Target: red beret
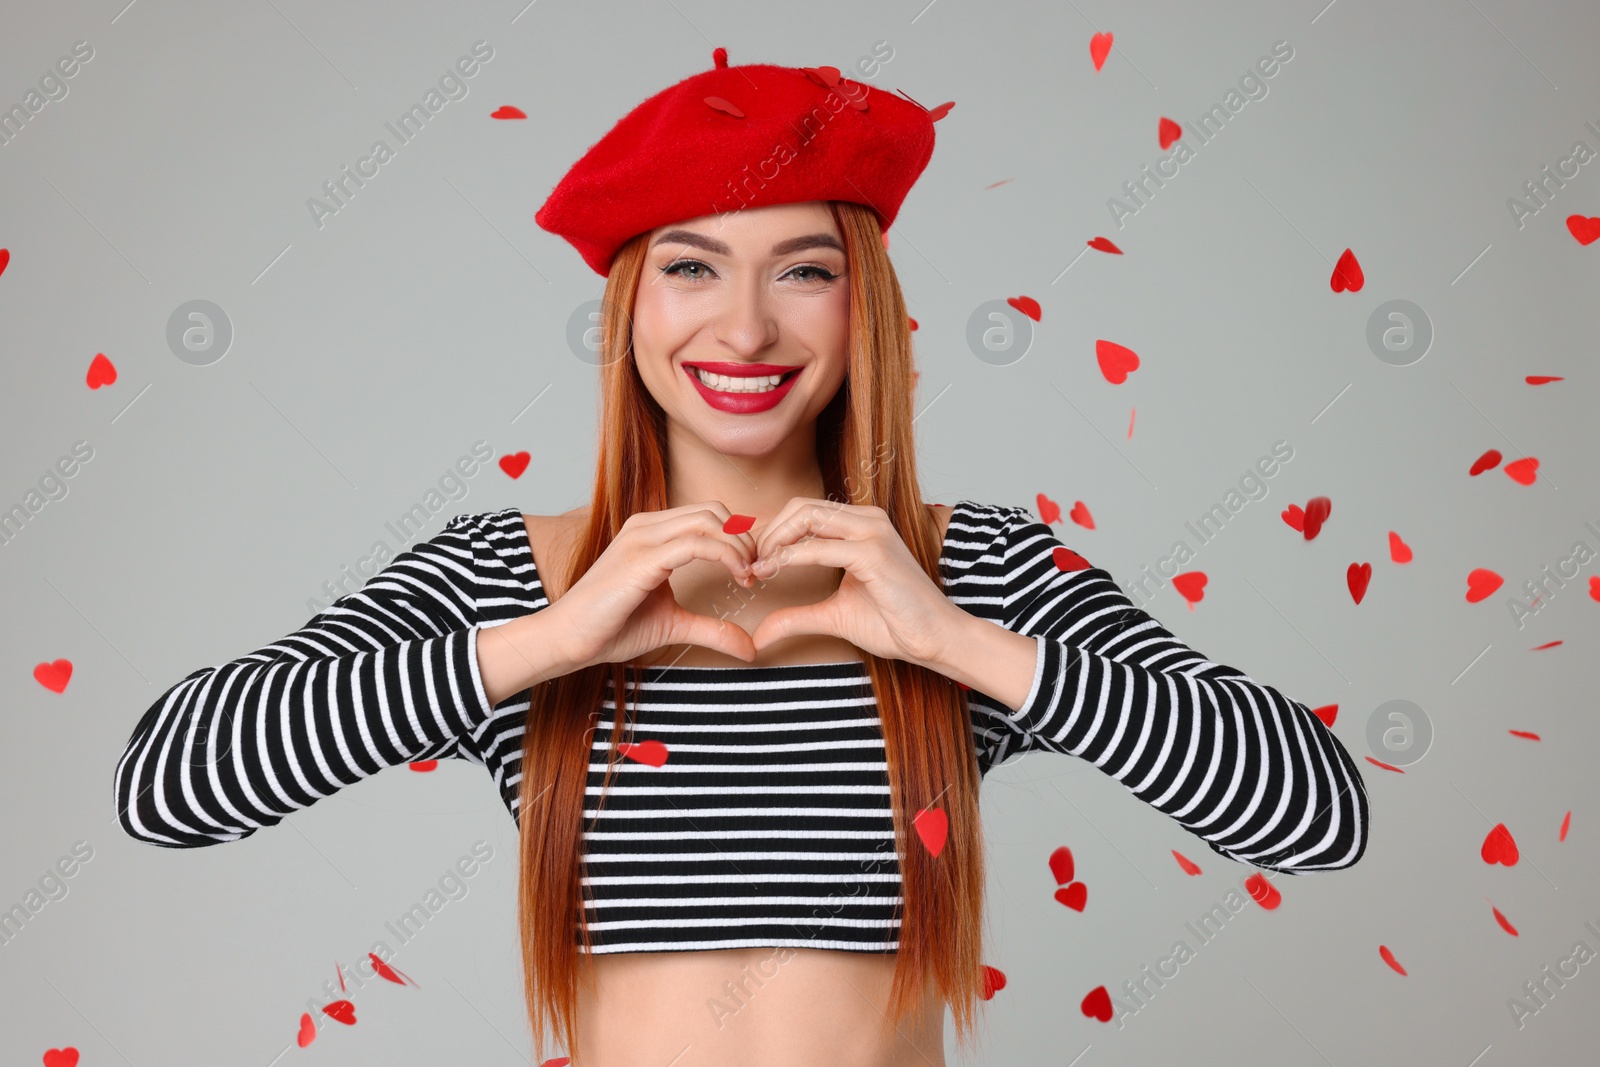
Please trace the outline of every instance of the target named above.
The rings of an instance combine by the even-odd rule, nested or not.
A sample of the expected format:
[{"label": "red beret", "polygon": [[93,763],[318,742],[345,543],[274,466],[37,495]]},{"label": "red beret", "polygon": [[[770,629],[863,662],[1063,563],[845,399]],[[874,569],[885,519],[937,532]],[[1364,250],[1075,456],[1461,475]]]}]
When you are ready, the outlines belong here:
[{"label": "red beret", "polygon": [[614,253],[630,238],[665,224],[745,208],[815,200],[848,200],[874,208],[884,232],[892,223],[906,194],[929,162],[934,146],[933,122],[948,110],[948,104],[930,111],[912,100],[845,78],[832,67],[800,68],[763,64],[727,65],[725,48],[713,51],[715,66],[656,93],[629,112],[570,168],[535,215],[538,226],[567,240],[597,273],[607,276]]}]

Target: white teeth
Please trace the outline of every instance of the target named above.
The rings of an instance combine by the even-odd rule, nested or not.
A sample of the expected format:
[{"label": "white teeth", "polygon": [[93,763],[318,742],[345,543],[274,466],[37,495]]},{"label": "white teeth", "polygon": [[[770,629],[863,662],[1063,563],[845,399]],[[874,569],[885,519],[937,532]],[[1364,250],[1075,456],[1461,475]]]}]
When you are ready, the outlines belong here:
[{"label": "white teeth", "polygon": [[733,377],[722,375],[710,374],[699,368],[689,368],[703,384],[717,391],[730,392],[765,392],[777,387],[782,379],[783,375],[775,375],[756,377]]}]

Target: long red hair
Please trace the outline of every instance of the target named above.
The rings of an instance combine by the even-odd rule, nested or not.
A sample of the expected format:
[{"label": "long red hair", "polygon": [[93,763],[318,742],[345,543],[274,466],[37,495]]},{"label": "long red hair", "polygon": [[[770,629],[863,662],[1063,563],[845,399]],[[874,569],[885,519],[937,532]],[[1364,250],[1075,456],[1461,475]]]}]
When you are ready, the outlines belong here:
[{"label": "long red hair", "polygon": [[[882,723],[901,881],[900,938],[886,1026],[915,1013],[930,990],[949,1006],[962,1045],[972,1036],[981,985],[984,864],[978,801],[979,778],[964,691],[943,676],[911,663],[864,654]],[[621,710],[612,727],[602,794],[609,786],[633,721],[628,683],[642,680],[637,662],[599,664],[532,686],[521,764],[519,921],[527,1006],[536,1056],[543,1056],[548,1025],[577,1065],[578,958],[591,947],[582,888],[582,824],[593,733],[603,711],[607,675]],[[850,293],[848,377],[818,419],[816,446],[829,500],[882,507],[922,569],[939,585],[940,532],[921,499],[914,457],[911,335],[903,296],[873,211],[852,202],[829,202],[846,248]],[[598,458],[587,528],[565,564],[559,588],[569,590],[599,557],[631,514],[667,508],[665,415],[646,389],[632,360],[631,313],[644,265],[648,234],[638,235],[618,252],[608,274],[601,312],[601,402]],[[929,806],[944,809],[950,822],[947,843],[937,859],[917,839],[910,819]],[[587,957],[585,981],[593,983],[592,957]]]}]

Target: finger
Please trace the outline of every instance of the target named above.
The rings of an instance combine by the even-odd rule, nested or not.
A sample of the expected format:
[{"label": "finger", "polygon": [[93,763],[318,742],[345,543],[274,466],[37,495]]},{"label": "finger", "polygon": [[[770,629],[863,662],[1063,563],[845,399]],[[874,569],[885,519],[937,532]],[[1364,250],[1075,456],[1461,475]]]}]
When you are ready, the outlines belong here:
[{"label": "finger", "polygon": [[780,608],[769,613],[749,636],[755,649],[760,650],[790,636],[818,634],[842,636],[834,632],[829,620],[831,616],[826,607],[828,600],[817,604],[803,605]]},{"label": "finger", "polygon": [[749,550],[749,557],[753,558],[755,543],[755,536],[748,530],[735,534],[728,532],[726,528],[734,513],[719,501],[710,501],[697,509],[686,513],[684,518],[694,528],[699,529],[706,533],[714,533],[731,538]]},{"label": "finger", "polygon": [[688,533],[651,547],[650,563],[659,570],[661,580],[665,581],[672,573],[692,560],[698,559],[723,562],[735,579],[748,586],[754,580],[749,568],[753,548],[742,543],[735,543],[731,536],[719,533]]},{"label": "finger", "polygon": [[791,497],[768,522],[759,526],[757,536],[758,548],[775,531],[781,529],[790,524],[796,514],[803,508],[819,508],[825,511],[833,511],[845,506],[839,502],[825,499],[805,497]]},{"label": "finger", "polygon": [[[718,499],[652,512],[638,512],[629,518],[635,523],[635,528],[649,528],[651,536],[660,539],[684,528],[682,520],[689,519],[691,525],[722,528],[733,515],[732,511]],[[663,531],[663,525],[678,519],[678,524]],[[748,537],[748,533],[732,536]],[[753,548],[753,537],[749,539]]]},{"label": "finger", "polygon": [[741,627],[725,619],[716,619],[680,608],[678,615],[680,622],[681,640],[670,643],[685,643],[709,648],[748,662],[756,658],[757,648],[750,634]]},{"label": "finger", "polygon": [[862,559],[869,542],[821,537],[812,537],[793,544],[782,546],[771,555],[754,561],[750,573],[758,578],[770,578],[784,567],[794,565],[811,565],[842,568],[849,571]]},{"label": "finger", "polygon": [[773,557],[784,547],[798,542],[806,536],[837,539],[864,540],[882,533],[879,523],[886,517],[879,514],[880,509],[823,501],[821,506],[805,506],[794,511],[782,524],[764,532],[757,545],[757,558]]},{"label": "finger", "polygon": [[775,551],[777,542],[791,542],[804,536],[806,528],[817,526],[827,516],[835,513],[847,506],[837,501],[803,497],[795,497],[790,499],[773,519],[761,528],[757,538],[757,555],[770,554]]},{"label": "finger", "polygon": [[[641,531],[641,535],[653,549],[661,549],[681,541],[686,543],[695,537],[704,538],[726,545],[738,560],[740,565],[729,567],[738,577],[755,555],[755,540],[748,532],[741,534],[728,534],[722,528],[727,518],[720,517],[718,510],[705,508],[656,523]],[[726,508],[720,508],[721,512],[729,514]]]}]

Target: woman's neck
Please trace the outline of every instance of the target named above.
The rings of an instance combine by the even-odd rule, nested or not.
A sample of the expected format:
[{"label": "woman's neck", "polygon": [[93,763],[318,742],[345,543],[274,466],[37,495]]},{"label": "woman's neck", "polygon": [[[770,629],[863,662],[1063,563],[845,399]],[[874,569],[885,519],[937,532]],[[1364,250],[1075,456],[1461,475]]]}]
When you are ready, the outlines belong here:
[{"label": "woman's neck", "polygon": [[734,513],[753,515],[761,522],[774,515],[793,497],[826,498],[826,488],[815,450],[814,424],[808,433],[798,433],[775,450],[748,456],[718,451],[697,437],[675,440],[669,428],[667,462],[668,507],[676,507],[718,499]]}]

